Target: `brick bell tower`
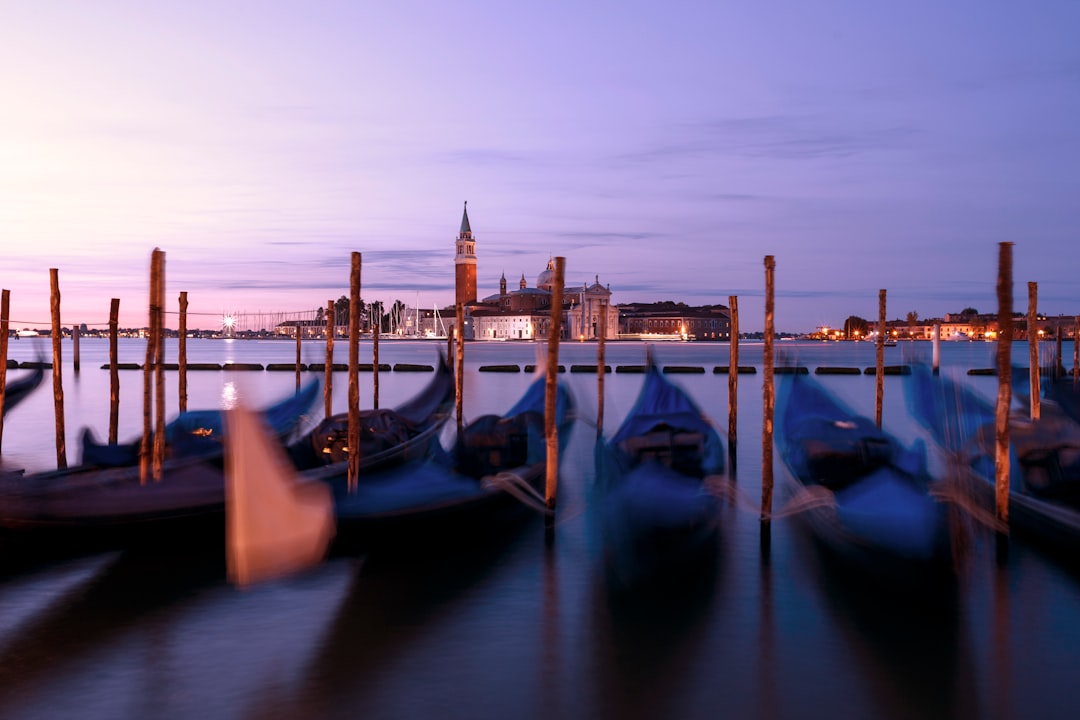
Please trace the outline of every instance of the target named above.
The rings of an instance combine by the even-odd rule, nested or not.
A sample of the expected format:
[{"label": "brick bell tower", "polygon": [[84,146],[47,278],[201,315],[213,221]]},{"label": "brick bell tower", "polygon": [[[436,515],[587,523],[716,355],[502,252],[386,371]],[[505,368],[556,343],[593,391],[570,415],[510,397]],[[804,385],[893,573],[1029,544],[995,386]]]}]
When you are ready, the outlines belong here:
[{"label": "brick bell tower", "polygon": [[477,302],[477,285],[476,281],[477,267],[477,260],[474,241],[467,213],[467,202],[466,200],[459,233],[456,240],[455,271],[456,303],[466,304]]}]

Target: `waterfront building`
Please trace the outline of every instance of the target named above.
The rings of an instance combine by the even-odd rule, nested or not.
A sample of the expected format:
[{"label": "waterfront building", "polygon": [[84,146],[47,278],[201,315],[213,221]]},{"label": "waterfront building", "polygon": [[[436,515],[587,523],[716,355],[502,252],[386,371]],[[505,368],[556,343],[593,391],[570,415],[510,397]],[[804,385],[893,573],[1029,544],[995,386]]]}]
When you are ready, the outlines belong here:
[{"label": "waterfront building", "polygon": [[620,332],[623,336],[638,339],[673,339],[707,341],[730,340],[730,313],[728,308],[722,305],[695,307],[690,307],[680,303],[664,302],[647,304],[627,304],[619,306]]}]

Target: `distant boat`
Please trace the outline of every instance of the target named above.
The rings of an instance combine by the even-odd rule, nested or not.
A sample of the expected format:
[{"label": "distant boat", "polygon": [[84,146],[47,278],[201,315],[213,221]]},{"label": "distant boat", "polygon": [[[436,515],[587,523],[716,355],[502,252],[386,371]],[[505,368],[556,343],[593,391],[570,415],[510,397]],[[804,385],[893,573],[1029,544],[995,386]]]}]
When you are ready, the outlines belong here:
[{"label": "distant boat", "polygon": [[36,330],[29,329],[24,327],[23,329],[16,331],[16,338],[31,337],[39,337],[40,333]]}]

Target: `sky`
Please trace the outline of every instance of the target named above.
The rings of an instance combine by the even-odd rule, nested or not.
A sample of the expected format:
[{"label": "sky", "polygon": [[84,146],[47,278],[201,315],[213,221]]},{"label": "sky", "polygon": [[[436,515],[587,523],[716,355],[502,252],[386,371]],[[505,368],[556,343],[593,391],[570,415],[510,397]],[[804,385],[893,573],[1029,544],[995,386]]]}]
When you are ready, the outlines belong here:
[{"label": "sky", "polygon": [[0,286],[10,290],[12,326],[49,327],[49,268],[58,268],[63,324],[106,325],[111,297],[120,298],[121,326],[146,325],[150,252],[165,250],[168,311],[188,292],[190,327],[218,328],[221,314],[312,310],[349,292],[350,253],[361,251],[363,299],[440,307],[453,302],[453,245],[466,199],[477,245],[479,294],[496,293],[500,275],[533,284],[551,256],[566,256],[566,283],[599,280],[611,286],[613,303],[679,300],[692,304],[725,303],[736,294],[744,332],[764,328],[765,255],[775,256],[776,328],[793,333],[841,323],[851,314],[877,319],[879,289],[887,290],[887,317],[937,317],[969,307],[993,313],[999,242],[1014,242],[1014,308],[1026,312],[1027,282],[1037,282],[1041,313],[1080,315],[1076,244],[1080,226],[1080,4],[1072,0],[872,3],[839,1],[577,2],[336,2],[71,2],[0,0]]}]

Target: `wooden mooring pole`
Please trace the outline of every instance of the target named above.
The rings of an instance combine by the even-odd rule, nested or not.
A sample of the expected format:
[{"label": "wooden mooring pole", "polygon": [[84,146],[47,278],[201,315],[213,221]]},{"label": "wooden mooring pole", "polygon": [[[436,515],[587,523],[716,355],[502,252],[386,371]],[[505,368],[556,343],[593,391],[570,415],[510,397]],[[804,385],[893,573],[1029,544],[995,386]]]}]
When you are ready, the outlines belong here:
[{"label": "wooden mooring pole", "polygon": [[561,329],[564,278],[565,274],[565,257],[560,256],[553,259],[555,268],[549,329],[545,392],[545,408],[546,466],[545,503],[551,514],[548,518],[548,531],[554,528],[553,515],[556,506],[559,451],[556,417],[559,352]]},{"label": "wooden mooring pole", "polygon": [[186,412],[187,408],[187,356],[186,345],[188,301],[187,292],[183,291],[179,295],[178,344],[178,392],[179,412]]},{"label": "wooden mooring pole", "polygon": [[296,322],[295,331],[296,338],[295,359],[295,388],[298,392],[301,386],[302,350],[302,329],[301,325],[302,321],[299,317]]},{"label": "wooden mooring pole", "polygon": [[737,451],[737,410],[738,388],[739,342],[738,297],[732,294],[729,298],[730,328],[728,382],[728,456],[729,474],[733,479],[736,475]]},{"label": "wooden mooring pole", "polygon": [[382,310],[380,302],[373,302],[370,307],[374,316],[373,333],[373,364],[372,368],[373,390],[373,408],[378,410],[379,406],[379,340],[381,329]]},{"label": "wooden mooring pole", "polygon": [[932,333],[932,375],[938,375],[940,367],[940,347],[941,337],[940,339],[941,328],[940,323],[934,323]]},{"label": "wooden mooring pole", "polygon": [[57,467],[61,469],[67,468],[65,429],[64,422],[64,397],[62,381],[61,346],[62,331],[61,322],[61,296],[58,277],[58,269],[50,268],[50,277],[51,297],[50,301],[52,330],[52,344],[53,358],[52,367]]},{"label": "wooden mooring pole", "polygon": [[1073,341],[1073,371],[1072,371],[1074,383],[1080,381],[1080,314],[1075,317]]},{"label": "wooden mooring pole", "polygon": [[328,419],[332,414],[332,389],[334,346],[335,320],[334,315],[335,306],[333,300],[328,300],[326,315],[326,348],[324,370],[324,414]]},{"label": "wooden mooring pole", "polygon": [[597,439],[603,439],[604,406],[605,394],[605,375],[606,371],[605,358],[605,348],[608,312],[608,304],[607,300],[601,300],[599,311],[599,329],[597,355],[598,385],[597,428]]},{"label": "wooden mooring pole", "polygon": [[120,389],[118,366],[118,318],[120,299],[112,298],[110,304],[109,329],[109,361],[110,383],[110,407],[108,440],[109,444],[116,444],[118,440],[119,403]]},{"label": "wooden mooring pole", "polygon": [[1030,417],[1033,421],[1040,419],[1041,411],[1040,383],[1039,343],[1037,324],[1037,282],[1028,282],[1028,297],[1027,330],[1029,349],[1029,380],[1030,402]]},{"label": "wooden mooring pole", "polygon": [[773,347],[775,331],[774,314],[775,310],[774,289],[775,263],[774,255],[767,255],[764,260],[765,272],[765,316],[764,349],[763,412],[762,445],[762,481],[761,522],[767,533],[771,518],[774,478],[773,455],[774,414],[775,406],[774,365],[775,360]]},{"label": "wooden mooring pole", "polygon": [[80,326],[76,323],[72,323],[71,331],[72,343],[73,367],[73,373],[78,374],[81,367],[80,344]]},{"label": "wooden mooring pole", "polygon": [[2,455],[3,421],[3,413],[6,398],[5,394],[7,367],[10,317],[10,292],[7,288],[0,291],[0,455]]},{"label": "wooden mooring pole", "polygon": [[362,260],[361,253],[353,251],[351,256],[349,319],[349,346],[348,427],[348,488],[350,492],[356,492],[358,485],[360,437],[359,385],[358,380],[360,319],[361,307],[361,272]]},{"label": "wooden mooring pole", "polygon": [[998,385],[995,420],[995,492],[997,517],[1003,523],[1008,524],[1010,471],[1009,444],[1009,412],[1011,401],[1011,349],[1013,338],[1013,295],[1012,256],[1013,242],[1000,242],[997,287],[999,334],[997,344],[997,365]]},{"label": "wooden mooring pole", "polygon": [[154,355],[155,401],[155,424],[152,465],[153,477],[156,482],[162,479],[165,451],[166,400],[164,367],[165,363],[165,252],[156,249],[154,255],[156,282],[156,296],[154,302],[156,317],[154,342],[156,347]]},{"label": "wooden mooring pole", "polygon": [[455,305],[455,325],[454,338],[456,343],[455,348],[455,409],[458,441],[463,439],[464,418],[463,413],[464,347],[464,339],[465,335],[464,328],[464,304],[458,301]]},{"label": "wooden mooring pole", "polygon": [[882,425],[883,395],[884,383],[884,345],[886,332],[886,289],[879,289],[879,298],[878,329],[876,341],[876,355],[875,368],[876,372],[875,385],[875,424],[880,429]]}]

